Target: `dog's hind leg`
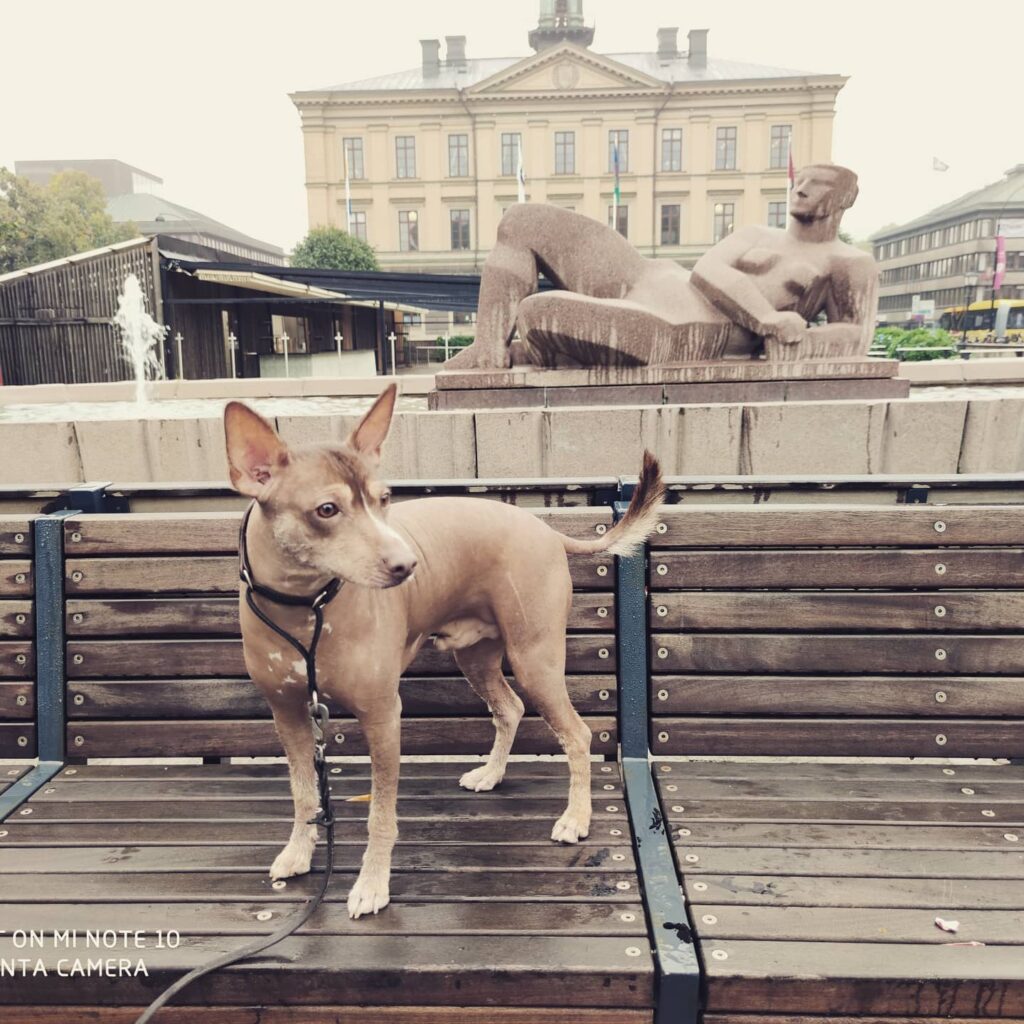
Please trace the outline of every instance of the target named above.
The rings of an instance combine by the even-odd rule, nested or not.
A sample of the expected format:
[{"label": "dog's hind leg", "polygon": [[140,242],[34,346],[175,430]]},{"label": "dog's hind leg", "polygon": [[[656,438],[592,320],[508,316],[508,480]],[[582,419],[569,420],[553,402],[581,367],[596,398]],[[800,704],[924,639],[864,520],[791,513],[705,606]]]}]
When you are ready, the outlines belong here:
[{"label": "dog's hind leg", "polygon": [[501,640],[484,639],[469,647],[453,652],[457,663],[474,690],[488,705],[496,731],[495,740],[487,762],[463,774],[459,783],[463,788],[478,792],[491,790],[502,781],[517,729],[524,711],[523,703],[506,681],[501,668],[504,646]]},{"label": "dog's hind leg", "polygon": [[314,745],[311,723],[305,700],[305,686],[297,696],[289,694],[271,705],[276,729],[287,757],[294,808],[294,824],[289,841],[270,867],[270,877],[275,880],[303,874],[309,871],[317,836],[317,826],[306,824],[317,812],[319,805],[319,794],[313,761]]},{"label": "dog's hind leg", "polygon": [[516,678],[526,695],[554,733],[567,757],[570,777],[569,798],[566,810],[553,828],[552,839],[559,842],[574,843],[588,835],[592,815],[590,764],[591,731],[572,706],[565,684],[565,634],[552,631],[528,642],[508,644],[508,656]]}]

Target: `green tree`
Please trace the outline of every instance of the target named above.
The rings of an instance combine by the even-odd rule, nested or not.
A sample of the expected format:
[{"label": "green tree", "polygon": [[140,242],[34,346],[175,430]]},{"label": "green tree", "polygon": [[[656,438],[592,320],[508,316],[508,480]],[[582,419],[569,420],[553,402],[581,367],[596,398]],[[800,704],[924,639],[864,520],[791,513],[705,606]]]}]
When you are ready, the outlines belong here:
[{"label": "green tree", "polygon": [[45,186],[39,186],[0,166],[0,272],[6,272],[90,250],[134,237],[137,231],[134,225],[115,223],[106,211],[106,199],[99,181],[81,172],[69,171],[55,175]]},{"label": "green tree", "polygon": [[375,252],[369,244],[336,227],[325,226],[312,229],[293,251],[290,261],[292,266],[320,269],[332,269],[358,271],[375,271],[379,269]]}]

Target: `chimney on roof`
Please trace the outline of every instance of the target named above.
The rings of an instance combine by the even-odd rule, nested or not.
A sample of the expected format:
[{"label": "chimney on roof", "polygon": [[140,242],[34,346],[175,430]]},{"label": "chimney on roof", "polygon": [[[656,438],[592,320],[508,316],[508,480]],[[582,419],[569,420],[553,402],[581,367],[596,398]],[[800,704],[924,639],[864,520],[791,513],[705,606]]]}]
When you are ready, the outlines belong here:
[{"label": "chimney on roof", "polygon": [[464,68],[466,65],[466,36],[462,35],[450,36],[445,36],[446,40],[446,63],[457,68]]},{"label": "chimney on roof", "polygon": [[705,68],[707,64],[707,45],[708,29],[696,29],[688,31],[688,62],[692,68]]},{"label": "chimney on roof", "polygon": [[678,57],[678,45],[677,40],[678,28],[659,28],[657,32],[658,48],[657,53],[659,60],[672,60]]},{"label": "chimney on roof", "polygon": [[424,78],[436,77],[440,69],[440,42],[436,39],[426,39],[420,41],[422,50],[422,69]]}]

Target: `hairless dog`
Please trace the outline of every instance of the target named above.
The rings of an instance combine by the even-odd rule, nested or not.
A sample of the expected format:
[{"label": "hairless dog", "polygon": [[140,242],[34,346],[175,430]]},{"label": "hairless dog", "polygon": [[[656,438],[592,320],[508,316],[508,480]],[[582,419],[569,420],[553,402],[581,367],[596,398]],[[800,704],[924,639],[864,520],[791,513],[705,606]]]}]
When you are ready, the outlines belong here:
[{"label": "hairless dog", "polygon": [[[460,785],[471,791],[489,791],[502,781],[524,705],[502,675],[506,656],[520,688],[554,733],[566,755],[570,780],[568,806],[551,831],[554,842],[575,843],[588,834],[591,816],[590,730],[573,708],[565,686],[565,634],[572,593],[567,555],[608,551],[622,556],[642,543],[655,526],[664,489],[656,459],[645,451],[640,479],[625,516],[603,536],[589,541],[564,536],[524,509],[481,498],[435,497],[390,504],[390,489],[375,476],[394,410],[396,389],[393,384],[384,391],[344,443],[287,446],[264,418],[243,404],[231,401],[224,410],[227,450],[232,486],[255,501],[246,536],[251,564],[260,583],[287,594],[308,595],[337,577],[345,584],[326,611],[317,667],[323,693],[357,718],[370,750],[372,779],[367,848],[347,905],[351,918],[377,912],[388,904],[391,855],[398,834],[396,807],[400,760],[400,676],[426,640],[452,651],[462,673],[491,710],[497,734],[488,760],[462,775]],[[317,789],[304,663],[241,600],[240,609],[245,661],[252,679],[268,701],[288,762],[295,814],[291,837],[269,870],[273,879],[308,873],[316,840]],[[307,643],[313,623],[308,608],[272,604],[257,596],[260,606],[280,627]]]}]

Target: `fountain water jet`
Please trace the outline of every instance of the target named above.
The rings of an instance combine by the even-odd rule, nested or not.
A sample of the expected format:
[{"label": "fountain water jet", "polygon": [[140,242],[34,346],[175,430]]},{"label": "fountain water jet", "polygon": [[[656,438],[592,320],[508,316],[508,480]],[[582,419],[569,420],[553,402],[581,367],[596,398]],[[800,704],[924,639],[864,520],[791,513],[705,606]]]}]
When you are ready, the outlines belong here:
[{"label": "fountain water jet", "polygon": [[158,352],[168,328],[157,323],[147,311],[144,293],[136,275],[128,274],[125,280],[114,321],[120,333],[123,351],[132,365],[136,387],[136,403],[141,406],[147,402],[146,387],[147,378],[158,379],[164,375]]}]

